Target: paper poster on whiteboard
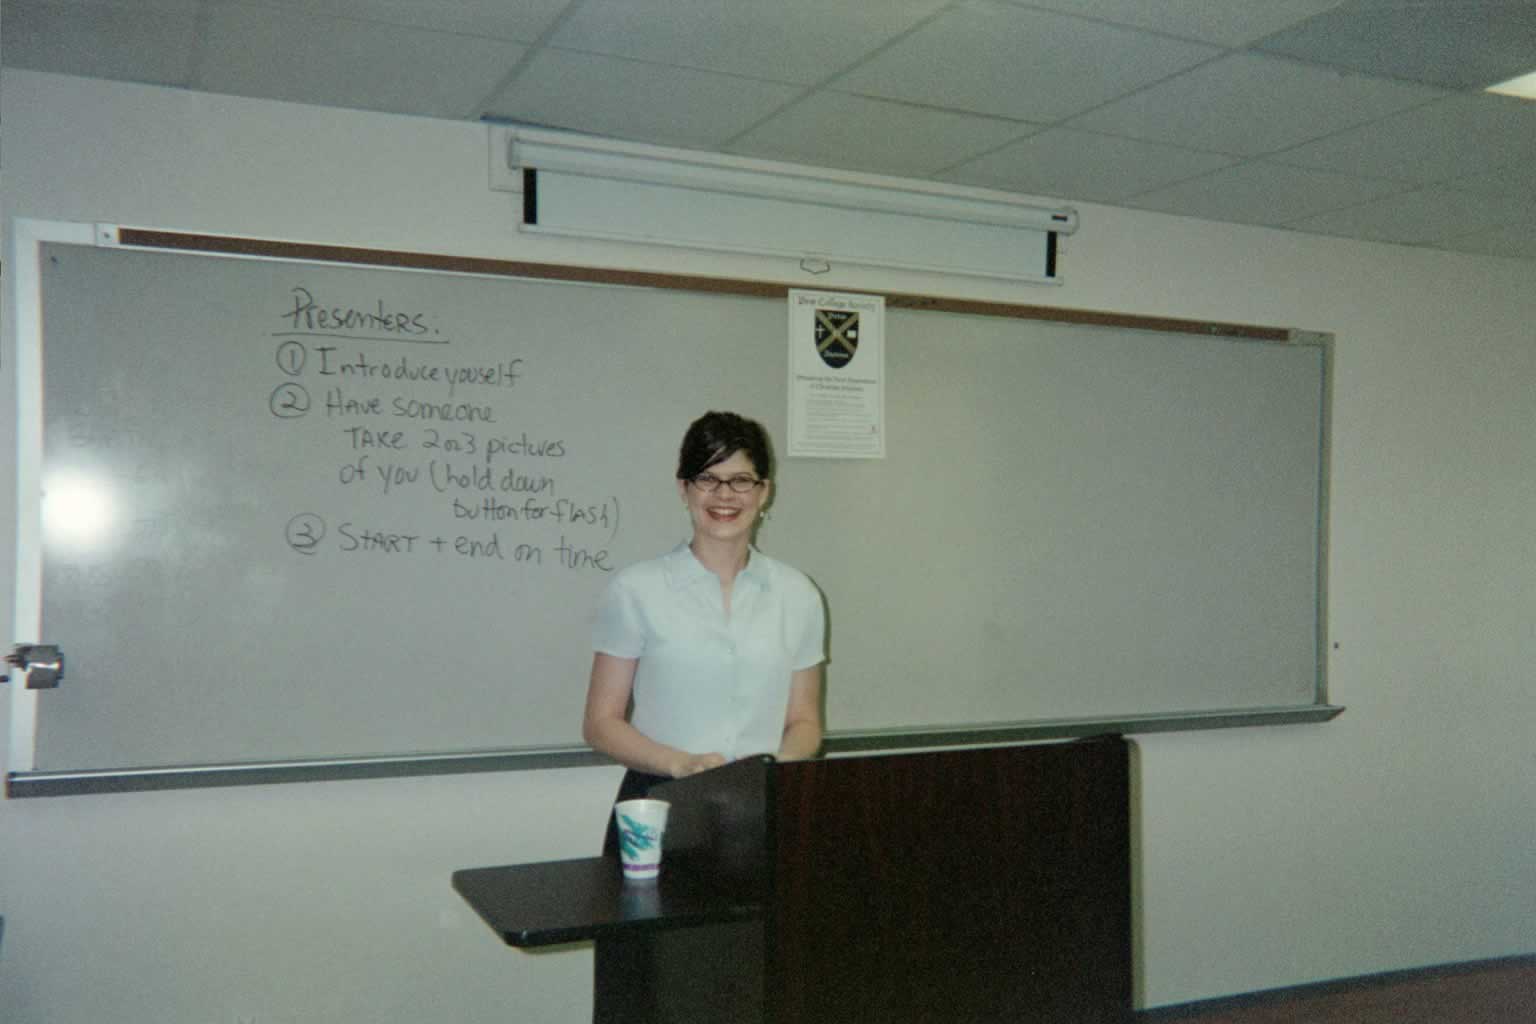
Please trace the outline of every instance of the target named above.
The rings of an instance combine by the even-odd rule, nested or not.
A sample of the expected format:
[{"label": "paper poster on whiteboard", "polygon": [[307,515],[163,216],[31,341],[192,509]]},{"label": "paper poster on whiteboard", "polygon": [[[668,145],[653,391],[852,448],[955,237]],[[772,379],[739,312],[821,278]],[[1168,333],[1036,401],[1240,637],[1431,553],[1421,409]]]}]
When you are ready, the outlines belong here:
[{"label": "paper poster on whiteboard", "polygon": [[885,457],[884,403],[884,298],[879,296],[800,290],[789,291],[789,455],[840,458],[881,458]]}]

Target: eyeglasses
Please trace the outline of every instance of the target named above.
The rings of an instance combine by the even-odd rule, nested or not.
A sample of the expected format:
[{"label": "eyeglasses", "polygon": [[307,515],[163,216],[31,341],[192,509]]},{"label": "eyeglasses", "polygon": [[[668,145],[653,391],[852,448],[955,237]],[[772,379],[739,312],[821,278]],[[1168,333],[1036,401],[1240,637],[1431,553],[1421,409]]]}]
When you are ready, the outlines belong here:
[{"label": "eyeglasses", "polygon": [[727,485],[731,491],[738,493],[746,493],[762,485],[767,481],[745,474],[740,474],[723,479],[710,473],[706,472],[693,477],[690,482],[701,491],[712,494],[721,484]]}]

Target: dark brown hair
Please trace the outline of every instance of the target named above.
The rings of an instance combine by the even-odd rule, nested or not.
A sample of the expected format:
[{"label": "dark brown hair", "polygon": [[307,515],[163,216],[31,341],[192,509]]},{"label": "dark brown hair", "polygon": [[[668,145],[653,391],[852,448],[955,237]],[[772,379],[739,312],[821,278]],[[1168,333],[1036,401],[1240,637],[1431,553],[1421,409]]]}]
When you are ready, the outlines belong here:
[{"label": "dark brown hair", "polygon": [[746,455],[760,478],[770,479],[772,472],[771,446],[766,430],[757,422],[730,412],[709,411],[689,425],[680,447],[677,478],[691,480],[712,466],[728,459],[739,450]]}]

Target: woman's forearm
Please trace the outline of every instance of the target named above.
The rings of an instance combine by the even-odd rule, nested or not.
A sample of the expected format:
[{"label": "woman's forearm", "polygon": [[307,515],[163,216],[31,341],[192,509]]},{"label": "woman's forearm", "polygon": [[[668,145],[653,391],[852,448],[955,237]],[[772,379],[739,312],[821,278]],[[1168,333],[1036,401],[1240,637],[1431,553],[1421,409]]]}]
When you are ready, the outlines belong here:
[{"label": "woman's forearm", "polygon": [[782,733],[778,758],[785,760],[813,758],[821,749],[824,731],[821,703],[822,683],[822,668],[819,664],[804,669],[796,670],[792,676],[784,729]]},{"label": "woman's forearm", "polygon": [[781,760],[798,760],[814,757],[820,751],[823,740],[822,728],[818,722],[803,720],[788,724],[782,736],[778,757]]}]

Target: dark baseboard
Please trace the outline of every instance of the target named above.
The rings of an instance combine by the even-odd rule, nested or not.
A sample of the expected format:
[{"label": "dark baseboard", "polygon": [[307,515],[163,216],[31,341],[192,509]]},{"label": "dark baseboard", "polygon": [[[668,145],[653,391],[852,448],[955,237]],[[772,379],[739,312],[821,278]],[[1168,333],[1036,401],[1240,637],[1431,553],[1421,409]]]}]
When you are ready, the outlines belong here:
[{"label": "dark baseboard", "polygon": [[1404,984],[1453,979],[1482,973],[1506,970],[1528,970],[1536,973],[1536,953],[1533,953],[1336,979],[1245,994],[1157,1007],[1138,1011],[1135,1017],[1136,1024],[1171,1024],[1175,1022],[1195,1022],[1215,1016],[1225,1017],[1299,1001],[1313,1002],[1335,996],[1396,987]]}]

